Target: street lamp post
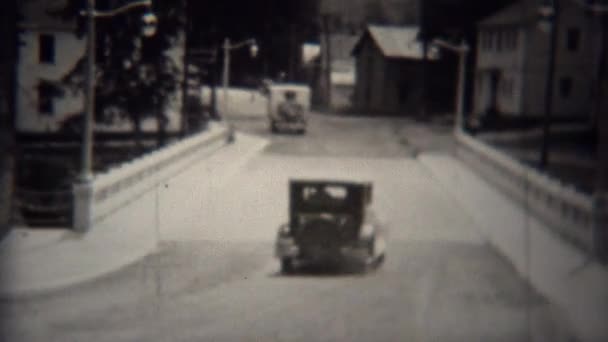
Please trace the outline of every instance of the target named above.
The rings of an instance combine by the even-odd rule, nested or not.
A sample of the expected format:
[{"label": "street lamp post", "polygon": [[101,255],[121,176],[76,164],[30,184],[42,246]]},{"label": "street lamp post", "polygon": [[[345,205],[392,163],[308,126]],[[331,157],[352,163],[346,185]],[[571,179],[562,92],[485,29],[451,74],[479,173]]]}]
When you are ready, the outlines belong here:
[{"label": "street lamp post", "polygon": [[86,12],[87,18],[87,51],[86,86],[84,121],[84,126],[82,152],[81,160],[82,160],[80,179],[81,182],[89,183],[92,177],[93,157],[93,129],[94,123],[95,89],[95,37],[96,33],[95,16],[95,0],[87,0],[87,8]]},{"label": "street lamp post", "polygon": [[454,52],[459,55],[458,79],[457,82],[457,92],[455,102],[455,120],[454,131],[457,135],[462,132],[464,119],[464,103],[466,80],[466,62],[469,48],[464,39],[460,45],[455,45],[440,39],[434,39],[432,43],[437,46]]},{"label": "street lamp post", "polygon": [[[257,43],[255,39],[249,39],[235,44],[231,44],[230,39],[226,38],[223,45],[224,55],[223,74],[222,78],[223,90],[223,96],[222,111],[225,119],[229,109],[229,105],[228,92],[230,76],[230,51],[246,46],[250,46],[250,52],[252,57],[257,57],[258,48]],[[230,124],[229,131],[229,136],[228,138],[229,142],[234,141],[234,128]]]},{"label": "street lamp post", "polygon": [[224,53],[224,58],[222,79],[223,93],[222,111],[222,115],[225,117],[228,111],[228,91],[229,83],[230,61],[230,42],[229,38],[226,38],[223,45]]},{"label": "street lamp post", "polygon": [[[96,30],[95,19],[99,17],[111,17],[125,12],[131,9],[139,7],[150,7],[152,4],[151,0],[144,0],[134,1],[116,9],[105,11],[96,11],[96,0],[87,0],[86,10],[82,14],[86,16],[87,21],[86,70],[85,101],[83,137],[81,156],[81,168],[78,181],[74,188],[75,201],[74,212],[74,229],[78,231],[85,231],[89,229],[91,225],[92,214],[92,192],[93,164],[94,128],[95,106],[95,92],[96,72],[95,68]],[[142,33],[146,36],[153,36],[156,32],[157,17],[151,13],[147,13],[142,16]]]}]

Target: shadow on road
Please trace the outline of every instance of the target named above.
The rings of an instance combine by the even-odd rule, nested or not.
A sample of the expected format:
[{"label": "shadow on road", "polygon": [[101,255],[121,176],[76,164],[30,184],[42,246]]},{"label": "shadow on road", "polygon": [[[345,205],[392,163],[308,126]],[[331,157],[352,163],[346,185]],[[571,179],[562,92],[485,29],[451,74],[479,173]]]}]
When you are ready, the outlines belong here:
[{"label": "shadow on road", "polygon": [[288,278],[301,277],[316,277],[314,278],[323,277],[331,278],[344,277],[359,277],[368,275],[377,272],[381,265],[377,264],[378,265],[367,266],[359,262],[348,262],[344,263],[312,265],[304,265],[298,266],[296,270],[290,273],[283,273],[279,271],[272,272],[268,277],[275,278],[275,277],[280,278],[284,277]]}]

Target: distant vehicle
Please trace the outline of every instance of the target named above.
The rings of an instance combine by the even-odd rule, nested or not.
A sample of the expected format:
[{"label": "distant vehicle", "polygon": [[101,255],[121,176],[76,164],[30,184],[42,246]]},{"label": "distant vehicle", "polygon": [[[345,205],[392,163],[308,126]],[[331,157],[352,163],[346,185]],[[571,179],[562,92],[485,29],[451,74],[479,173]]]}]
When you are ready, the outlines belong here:
[{"label": "distant vehicle", "polygon": [[308,86],[295,84],[286,84],[272,84],[268,86],[268,113],[270,128],[271,132],[276,133],[285,131],[301,133],[305,133],[307,128],[307,122],[306,117],[310,109],[310,89]]},{"label": "distant vehicle", "polygon": [[372,183],[327,181],[291,180],[289,188],[290,199],[289,208],[289,222],[280,227],[275,246],[275,255],[280,261],[282,272],[286,274],[294,272],[298,266],[309,264],[323,265],[350,262],[368,269],[379,266],[385,258],[385,242],[380,224],[376,219],[371,209],[372,195]]}]

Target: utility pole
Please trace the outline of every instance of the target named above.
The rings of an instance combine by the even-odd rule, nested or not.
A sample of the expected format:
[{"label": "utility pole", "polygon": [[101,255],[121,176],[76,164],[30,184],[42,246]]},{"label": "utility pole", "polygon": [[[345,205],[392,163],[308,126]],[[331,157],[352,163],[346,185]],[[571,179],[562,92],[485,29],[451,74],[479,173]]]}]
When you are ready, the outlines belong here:
[{"label": "utility pole", "polygon": [[559,0],[552,0],[552,14],[546,14],[546,20],[550,20],[549,31],[550,38],[549,45],[548,66],[545,90],[545,100],[544,104],[545,110],[543,118],[543,133],[539,166],[543,170],[547,168],[549,163],[550,137],[550,129],[552,118],[554,91],[555,86],[554,85],[558,30],[559,4]]},{"label": "utility pole", "polygon": [[594,252],[601,260],[608,261],[608,149],[608,40],[608,13],[602,13],[600,18],[601,24],[601,40],[600,45],[598,81],[596,113],[597,139],[596,162],[594,201],[594,226],[593,230]]},{"label": "utility pole", "polygon": [[217,84],[217,78],[218,78],[217,74],[216,65],[217,62],[214,62],[213,67],[209,68],[213,70],[210,71],[211,75],[211,96],[210,100],[211,112],[211,116],[214,120],[218,119],[217,100],[217,90],[216,92]]},{"label": "utility pole", "polygon": [[332,52],[330,28],[330,15],[325,13],[322,17],[323,34],[325,42],[325,51],[322,51],[322,77],[325,93],[324,104],[328,110],[331,106],[332,101],[331,76],[331,70]]},{"label": "utility pole", "polygon": [[422,66],[421,70],[422,74],[421,81],[421,102],[420,111],[418,114],[422,120],[423,119],[427,118],[428,80],[428,63],[429,65],[428,56],[428,49],[429,45],[428,38],[428,31],[427,24],[428,26],[427,18],[426,14],[425,1],[419,1],[419,7],[420,35],[422,47]]}]

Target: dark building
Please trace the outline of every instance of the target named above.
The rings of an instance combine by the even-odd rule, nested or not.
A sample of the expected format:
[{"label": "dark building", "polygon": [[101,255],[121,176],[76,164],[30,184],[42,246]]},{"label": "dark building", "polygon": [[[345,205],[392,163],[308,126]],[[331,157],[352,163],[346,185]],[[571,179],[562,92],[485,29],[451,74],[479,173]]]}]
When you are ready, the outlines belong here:
[{"label": "dark building", "polygon": [[[424,64],[422,45],[418,39],[419,28],[415,27],[369,25],[355,46],[352,52],[356,59],[356,80],[354,97],[356,108],[362,111],[408,115],[415,115],[420,109],[423,102],[423,90]],[[454,85],[453,76],[449,71],[445,72],[445,64],[439,62],[438,54],[435,50],[431,50],[428,57],[429,63],[428,85],[431,90],[428,99],[431,110],[440,111],[451,105],[450,99],[453,93]]]}]

